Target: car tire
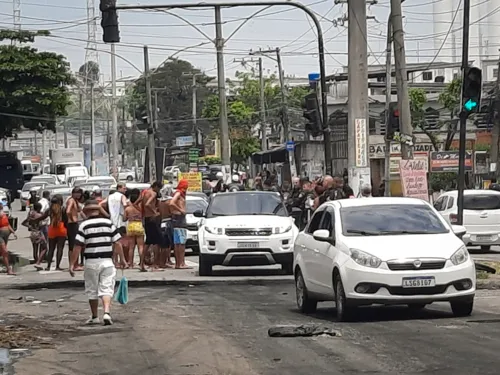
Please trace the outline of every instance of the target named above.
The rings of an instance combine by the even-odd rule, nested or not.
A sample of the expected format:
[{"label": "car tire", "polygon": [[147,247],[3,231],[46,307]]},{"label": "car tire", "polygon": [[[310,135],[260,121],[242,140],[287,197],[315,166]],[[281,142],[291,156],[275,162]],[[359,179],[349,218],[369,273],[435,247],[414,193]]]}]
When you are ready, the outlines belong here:
[{"label": "car tire", "polygon": [[410,303],[412,304],[408,304],[408,308],[413,311],[416,311],[424,309],[426,306],[426,304],[420,303]]},{"label": "car tire", "polygon": [[490,251],[491,247],[490,245],[481,245],[480,247],[482,251]]},{"label": "car tire", "polygon": [[130,182],[133,181],[134,178],[131,176],[127,176],[126,180]]},{"label": "car tire", "polygon": [[452,302],[450,303],[452,311],[455,317],[463,317],[470,316],[473,310],[473,301],[468,301],[466,302]]},{"label": "car tire", "polygon": [[212,264],[210,260],[206,255],[202,254],[200,254],[199,259],[199,276],[211,276],[212,274]]},{"label": "car tire", "polygon": [[296,273],[295,277],[296,293],[296,299],[297,305],[300,311],[305,314],[314,313],[317,309],[317,305],[318,301],[309,297],[309,294],[302,274],[300,268]]},{"label": "car tire", "polygon": [[349,301],[346,297],[342,281],[340,275],[337,274],[337,276],[335,279],[335,297],[336,311],[337,321],[343,322],[347,322],[352,320],[355,309],[349,305]]},{"label": "car tire", "polygon": [[293,262],[286,262],[281,265],[283,272],[287,275],[293,275]]}]

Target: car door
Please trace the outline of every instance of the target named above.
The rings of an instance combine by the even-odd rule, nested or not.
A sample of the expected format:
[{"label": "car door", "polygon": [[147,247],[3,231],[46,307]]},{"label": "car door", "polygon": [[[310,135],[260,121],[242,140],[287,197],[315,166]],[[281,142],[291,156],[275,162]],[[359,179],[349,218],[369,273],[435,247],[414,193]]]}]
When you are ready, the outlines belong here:
[{"label": "car door", "polygon": [[450,195],[449,197],[448,195],[446,202],[443,202],[440,213],[448,223],[452,223],[451,222],[450,214],[456,214],[456,201],[454,196]]},{"label": "car door", "polygon": [[[318,282],[324,294],[330,294],[332,287],[332,278],[333,260],[336,254],[336,249],[331,242],[321,242],[317,241],[317,250],[315,260],[315,267],[319,276]],[[330,238],[334,238],[335,234],[335,211],[332,206],[328,206],[325,210],[319,229],[323,229],[328,230],[330,234]]]},{"label": "car door", "polygon": [[302,255],[304,268],[302,271],[304,277],[305,277],[311,291],[318,291],[319,285],[319,276],[315,267],[315,263],[318,251],[317,243],[320,242],[314,239],[312,234],[318,229],[319,229],[324,212],[324,208],[318,208],[313,215],[305,230],[299,235],[298,241],[296,241],[295,245]]}]

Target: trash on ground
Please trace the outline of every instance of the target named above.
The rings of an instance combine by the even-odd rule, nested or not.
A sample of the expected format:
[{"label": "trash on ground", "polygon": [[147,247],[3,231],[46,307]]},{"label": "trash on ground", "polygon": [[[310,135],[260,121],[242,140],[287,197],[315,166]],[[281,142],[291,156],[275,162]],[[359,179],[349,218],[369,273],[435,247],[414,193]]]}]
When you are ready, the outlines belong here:
[{"label": "trash on ground", "polygon": [[325,335],[329,336],[342,337],[341,333],[329,327],[317,325],[288,325],[284,326],[277,326],[269,328],[268,333],[269,337],[308,337]]}]

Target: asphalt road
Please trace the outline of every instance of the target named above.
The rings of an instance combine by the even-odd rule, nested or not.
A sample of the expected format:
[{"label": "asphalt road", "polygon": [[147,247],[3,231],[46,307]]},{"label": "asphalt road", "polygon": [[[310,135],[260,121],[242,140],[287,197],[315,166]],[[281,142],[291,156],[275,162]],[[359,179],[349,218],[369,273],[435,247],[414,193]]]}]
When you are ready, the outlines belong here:
[{"label": "asphalt road", "polygon": [[[324,304],[315,315],[305,316],[296,311],[293,284],[230,285],[179,287],[130,290],[130,303],[125,306],[114,306],[113,315],[116,324],[110,327],[85,327],[81,324],[87,317],[87,304],[81,290],[0,291],[3,308],[1,319],[21,321],[25,331],[31,318],[37,336],[48,336],[47,340],[58,345],[53,348],[47,345],[15,363],[16,374],[31,375],[45,374],[58,375],[137,375],[261,375],[410,374],[435,375],[498,374],[497,356],[500,349],[500,291],[482,291],[478,293],[475,312],[471,318],[453,318],[447,305],[437,305],[418,313],[410,313],[406,308],[364,308],[355,323],[335,323],[332,304]],[[286,338],[269,338],[267,332],[269,328],[278,325],[297,325],[318,324],[338,330],[342,337]],[[39,304],[12,300],[27,295],[43,302]],[[47,333],[49,324],[56,327],[60,335]]]}]

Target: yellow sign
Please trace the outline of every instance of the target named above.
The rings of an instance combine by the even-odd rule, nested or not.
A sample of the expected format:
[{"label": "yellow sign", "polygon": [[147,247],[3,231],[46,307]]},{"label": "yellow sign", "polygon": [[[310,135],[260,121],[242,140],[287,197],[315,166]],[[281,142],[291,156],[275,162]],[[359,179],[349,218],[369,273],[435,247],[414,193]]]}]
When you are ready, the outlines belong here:
[{"label": "yellow sign", "polygon": [[185,179],[188,181],[188,191],[195,192],[202,192],[202,173],[198,172],[189,172],[187,173],[180,173],[180,175],[178,181]]}]

